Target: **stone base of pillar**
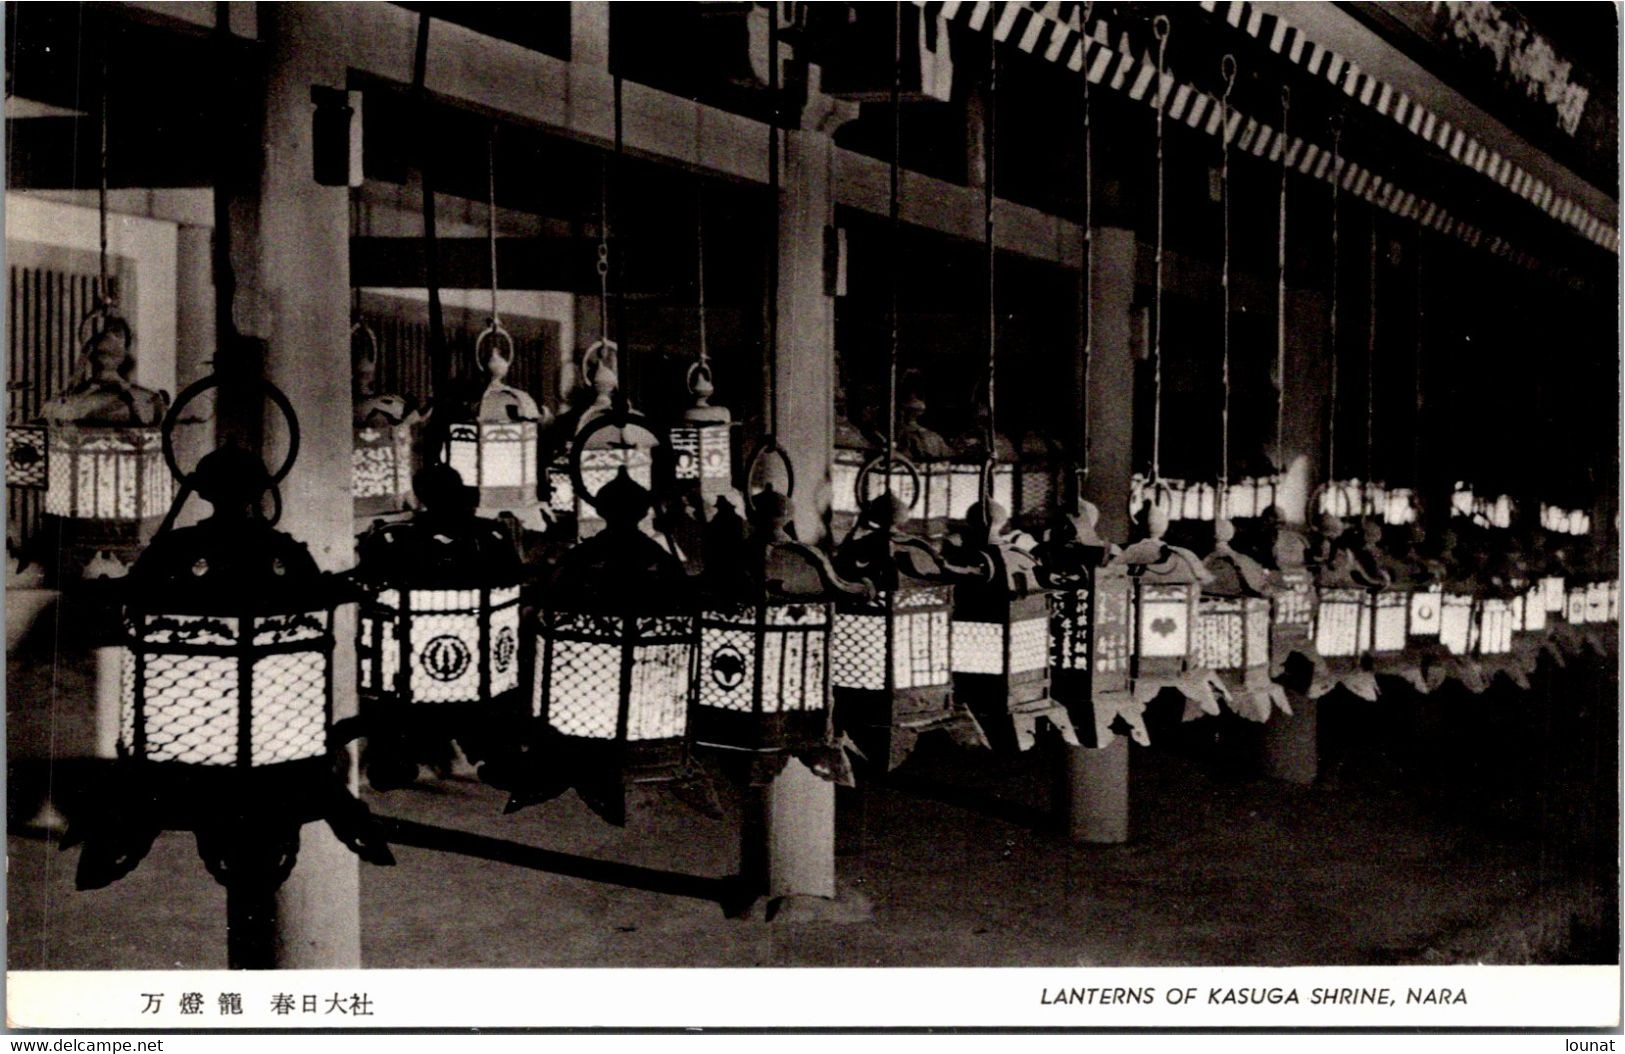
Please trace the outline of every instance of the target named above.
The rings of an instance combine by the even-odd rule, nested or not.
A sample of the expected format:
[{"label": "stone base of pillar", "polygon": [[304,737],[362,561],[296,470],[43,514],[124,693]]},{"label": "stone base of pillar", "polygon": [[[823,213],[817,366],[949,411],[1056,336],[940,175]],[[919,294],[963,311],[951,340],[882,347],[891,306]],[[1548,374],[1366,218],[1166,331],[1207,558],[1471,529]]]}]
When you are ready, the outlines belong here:
[{"label": "stone base of pillar", "polygon": [[1082,844],[1122,844],[1129,839],[1129,742],[1121,736],[1113,736],[1105,746],[1098,748],[1061,746],[1058,810],[1064,830],[1072,842]]},{"label": "stone base of pillar", "polygon": [[811,923],[860,924],[873,921],[873,905],[867,895],[857,890],[842,888],[835,897],[796,895],[758,898],[743,917],[748,921],[781,924]]},{"label": "stone base of pillar", "polygon": [[1306,786],[1317,779],[1319,765],[1318,732],[1318,701],[1289,689],[1288,695],[1294,715],[1274,714],[1264,728],[1262,763],[1264,776]]}]

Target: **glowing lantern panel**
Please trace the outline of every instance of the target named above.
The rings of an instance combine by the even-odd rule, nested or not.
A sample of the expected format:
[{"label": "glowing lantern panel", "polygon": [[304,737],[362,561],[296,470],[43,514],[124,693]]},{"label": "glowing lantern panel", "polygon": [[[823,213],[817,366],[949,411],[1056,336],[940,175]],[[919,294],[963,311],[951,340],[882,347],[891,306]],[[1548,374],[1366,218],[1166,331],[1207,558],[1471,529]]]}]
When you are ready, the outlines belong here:
[{"label": "glowing lantern panel", "polygon": [[1357,657],[1369,649],[1370,631],[1370,611],[1365,590],[1356,588],[1323,587],[1320,591],[1316,623],[1316,648],[1324,656],[1331,658]]},{"label": "glowing lantern panel", "polygon": [[1443,605],[1443,589],[1439,585],[1412,591],[1410,595],[1409,606],[1408,635],[1412,637],[1423,637],[1436,638],[1440,636]]},{"label": "glowing lantern panel", "polygon": [[1451,655],[1466,655],[1470,650],[1474,620],[1474,598],[1470,595],[1445,592],[1441,596],[1441,609],[1439,625],[1439,637],[1441,643]]}]

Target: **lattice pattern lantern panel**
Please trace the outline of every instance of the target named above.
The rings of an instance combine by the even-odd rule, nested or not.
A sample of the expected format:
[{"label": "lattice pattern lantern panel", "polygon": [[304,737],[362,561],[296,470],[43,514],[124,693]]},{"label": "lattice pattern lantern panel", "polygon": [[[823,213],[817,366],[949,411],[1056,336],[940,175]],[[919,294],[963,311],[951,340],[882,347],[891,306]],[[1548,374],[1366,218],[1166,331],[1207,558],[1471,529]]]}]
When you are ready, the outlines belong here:
[{"label": "lattice pattern lantern panel", "polygon": [[250,768],[320,757],[327,752],[327,731],[330,721],[331,611],[314,611],[241,617],[204,615],[128,613],[121,682],[120,753],[136,760],[205,766]]},{"label": "lattice pattern lantern panel", "polygon": [[680,616],[629,617],[552,611],[544,612],[544,653],[539,663],[532,712],[557,733],[571,738],[629,742],[681,740],[686,733],[688,703],[695,649],[694,619]]},{"label": "lattice pattern lantern panel", "polygon": [[45,426],[37,424],[8,424],[5,428],[6,472],[6,486],[33,489],[44,489],[47,485],[47,436]]},{"label": "lattice pattern lantern panel", "polygon": [[1370,612],[1366,590],[1356,588],[1325,587],[1320,592],[1316,623],[1316,649],[1327,658],[1356,657],[1368,651],[1370,644]]},{"label": "lattice pattern lantern panel", "polygon": [[1409,634],[1408,625],[1411,592],[1407,589],[1395,588],[1368,595],[1368,609],[1367,616],[1370,626],[1370,647],[1372,652],[1380,654],[1396,653],[1405,650]]},{"label": "lattice pattern lantern panel", "polygon": [[53,424],[48,428],[46,513],[66,518],[126,523],[163,518],[174,496],[174,484],[163,458],[161,434],[158,428]]},{"label": "lattice pattern lantern panel", "polygon": [[1472,595],[1446,592],[1442,594],[1439,637],[1441,643],[1451,655],[1468,655],[1472,641],[1475,618],[1474,613],[1475,603]]},{"label": "lattice pattern lantern panel", "polygon": [[507,422],[479,421],[455,422],[448,426],[447,461],[466,483],[480,490],[480,504],[488,508],[534,501],[538,490],[539,456],[539,424],[535,421],[520,420]]},{"label": "lattice pattern lantern panel", "polygon": [[411,493],[412,465],[412,429],[410,425],[381,424],[355,428],[352,467],[352,489],[357,515],[377,515],[403,509]]},{"label": "lattice pattern lantern panel", "polygon": [[768,748],[821,739],[829,704],[829,657],[834,608],[826,603],[748,605],[702,611],[699,617],[699,662],[694,718],[696,736],[701,742]]},{"label": "lattice pattern lantern panel", "polygon": [[1550,615],[1562,615],[1566,607],[1566,592],[1564,577],[1548,575],[1543,577],[1538,581],[1543,598],[1545,611]]},{"label": "lattice pattern lantern panel", "polygon": [[1277,631],[1290,631],[1300,634],[1305,638],[1312,636],[1315,612],[1315,593],[1312,575],[1306,570],[1294,568],[1279,571],[1279,580],[1282,587],[1272,600],[1272,624]]},{"label": "lattice pattern lantern panel", "polygon": [[881,591],[873,602],[846,600],[837,607],[832,644],[832,681],[835,687],[877,691],[920,688],[945,687],[950,683],[949,640],[950,589],[943,587],[906,585],[891,593]]},{"label": "lattice pattern lantern panel", "polygon": [[515,586],[460,589],[383,589],[367,599],[360,612],[358,647],[360,686],[364,695],[386,696],[402,704],[468,704],[488,701],[519,687],[519,587]]},{"label": "lattice pattern lantern panel", "polygon": [[1496,655],[1509,653],[1512,648],[1513,618],[1512,603],[1506,598],[1486,598],[1478,606],[1478,618],[1477,653],[1483,655]]}]

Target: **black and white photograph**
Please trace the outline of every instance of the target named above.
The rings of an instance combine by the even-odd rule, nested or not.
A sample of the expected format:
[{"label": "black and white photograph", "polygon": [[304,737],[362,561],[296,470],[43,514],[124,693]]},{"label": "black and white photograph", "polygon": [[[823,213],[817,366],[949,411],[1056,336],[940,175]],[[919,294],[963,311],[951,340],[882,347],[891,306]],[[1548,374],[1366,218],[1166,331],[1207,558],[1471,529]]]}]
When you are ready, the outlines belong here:
[{"label": "black and white photograph", "polygon": [[130,1],[5,3],[6,1021],[11,1030],[134,1032],[465,1029],[1547,1029],[1574,1036],[1621,1027],[1619,15],[1615,2],[1347,0],[392,3]]}]

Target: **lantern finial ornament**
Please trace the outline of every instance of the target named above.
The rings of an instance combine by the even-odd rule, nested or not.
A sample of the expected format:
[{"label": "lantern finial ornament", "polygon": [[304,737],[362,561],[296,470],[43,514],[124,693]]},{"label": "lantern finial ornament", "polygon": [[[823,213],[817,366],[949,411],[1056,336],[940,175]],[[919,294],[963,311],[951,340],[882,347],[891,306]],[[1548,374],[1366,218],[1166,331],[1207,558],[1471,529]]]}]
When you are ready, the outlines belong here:
[{"label": "lantern finial ornament", "polygon": [[[284,396],[272,387],[268,393],[289,418],[289,454],[281,470],[271,474],[257,457],[233,446],[213,451],[184,478],[174,462],[170,437],[182,406],[219,381],[211,376],[185,391],[163,422],[163,454],[185,485],[170,517],[123,581],[125,629],[118,767],[106,804],[90,812],[80,832],[86,845],[77,870],[80,888],[107,886],[137,866],[161,829],[193,831],[209,872],[230,888],[265,893],[281,883],[293,866],[302,824],[323,818],[351,849],[374,864],[394,862],[365,808],[346,788],[332,717],[333,609],[347,597],[338,579],[320,571],[306,548],[259,514],[263,498],[285,476],[298,450],[298,425]],[[188,494],[194,493],[215,507],[213,514],[192,527],[167,529]]]}]

